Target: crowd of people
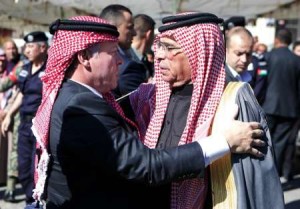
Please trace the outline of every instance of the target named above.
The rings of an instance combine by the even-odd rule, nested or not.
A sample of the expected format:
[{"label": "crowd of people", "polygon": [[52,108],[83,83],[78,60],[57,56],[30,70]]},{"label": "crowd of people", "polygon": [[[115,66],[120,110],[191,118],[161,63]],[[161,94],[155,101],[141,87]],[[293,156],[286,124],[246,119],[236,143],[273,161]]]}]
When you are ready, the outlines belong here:
[{"label": "crowd of people", "polygon": [[264,43],[259,43],[243,25],[230,24],[224,33],[219,27],[225,22],[214,14],[189,12],[163,18],[158,34],[154,35],[155,21],[146,14],[133,14],[129,8],[118,4],[113,4],[104,8],[98,16],[78,16],[67,19],[58,19],[49,26],[49,32],[53,35],[50,47],[46,34],[41,31],[34,31],[24,36],[25,46],[23,53],[19,54],[12,39],[5,42],[0,53],[0,105],[1,141],[8,141],[6,190],[4,196],[4,201],[15,203],[15,184],[20,181],[26,197],[26,208],[68,209],[103,208],[198,208],[235,208],[239,209],[266,208],[283,209],[284,203],[280,177],[289,182],[293,179],[293,163],[296,135],[299,129],[300,103],[300,41],[293,43],[293,52],[288,48],[293,39],[290,31],[284,27],[276,31],[274,47],[270,52]]}]

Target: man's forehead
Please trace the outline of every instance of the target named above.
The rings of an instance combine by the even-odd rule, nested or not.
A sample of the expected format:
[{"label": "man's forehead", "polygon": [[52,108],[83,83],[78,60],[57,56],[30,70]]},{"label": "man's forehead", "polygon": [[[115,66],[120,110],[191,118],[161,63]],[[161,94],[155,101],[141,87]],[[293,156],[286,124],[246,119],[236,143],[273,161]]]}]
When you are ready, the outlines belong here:
[{"label": "man's forehead", "polygon": [[163,43],[166,43],[171,45],[175,45],[175,46],[180,44],[172,37],[168,36],[164,36],[162,37],[161,37],[159,41]]},{"label": "man's forehead", "polygon": [[252,37],[247,36],[242,34],[236,34],[232,36],[229,44],[229,47],[232,48],[239,46],[250,47],[252,47],[253,43],[253,41]]},{"label": "man's forehead", "polygon": [[15,45],[12,41],[8,41],[4,43],[4,49],[9,48],[15,48]]},{"label": "man's forehead", "polygon": [[25,43],[25,46],[35,46],[39,44],[38,42],[28,42],[30,43]]}]

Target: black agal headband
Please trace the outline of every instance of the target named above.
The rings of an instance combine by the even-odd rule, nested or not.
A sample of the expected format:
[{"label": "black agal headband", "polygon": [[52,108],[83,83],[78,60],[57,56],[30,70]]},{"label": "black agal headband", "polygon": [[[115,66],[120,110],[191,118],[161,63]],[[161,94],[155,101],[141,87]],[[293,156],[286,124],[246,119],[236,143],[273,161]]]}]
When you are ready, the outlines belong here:
[{"label": "black agal headband", "polygon": [[56,21],[51,24],[49,28],[49,32],[53,35],[57,30],[61,30],[78,31],[100,32],[104,33],[108,33],[114,36],[119,36],[119,34],[116,27],[112,25],[103,23],[92,22],[73,20],[65,20],[57,19]]},{"label": "black agal headband", "polygon": [[213,23],[218,24],[223,23],[224,20],[222,18],[218,18],[216,15],[209,13],[192,13],[190,14],[185,14],[174,16],[169,16],[162,19],[162,23],[164,24],[168,23],[172,23],[168,25],[164,25],[158,28],[158,31],[161,32],[174,29],[185,26],[188,26],[201,23]]}]

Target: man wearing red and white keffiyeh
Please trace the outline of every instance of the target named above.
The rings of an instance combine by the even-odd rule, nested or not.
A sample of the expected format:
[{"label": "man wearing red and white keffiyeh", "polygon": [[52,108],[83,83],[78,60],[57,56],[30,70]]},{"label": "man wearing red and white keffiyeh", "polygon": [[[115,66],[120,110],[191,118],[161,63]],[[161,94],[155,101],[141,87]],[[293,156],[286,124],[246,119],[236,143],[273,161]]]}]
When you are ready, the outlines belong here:
[{"label": "man wearing red and white keffiyeh", "polygon": [[[155,69],[154,84],[147,84],[141,85],[139,89],[130,96],[131,104],[135,113],[136,121],[138,125],[142,140],[144,144],[151,148],[161,147],[162,148],[186,144],[193,142],[196,138],[209,136],[208,135],[212,120],[224,89],[225,81],[224,61],[225,55],[225,49],[223,37],[218,25],[212,21],[195,23],[187,21],[197,21],[197,13],[187,13],[169,17],[172,20],[166,20],[164,25],[158,30],[162,32],[157,37],[155,41]],[[196,178],[179,182],[172,183],[171,190],[171,208],[186,208],[191,209],[204,207],[208,184],[207,175],[202,178]],[[218,21],[216,16],[209,14],[206,18],[212,18]],[[204,15],[200,14],[200,19]]]},{"label": "man wearing red and white keffiyeh", "polygon": [[[94,33],[79,29],[78,31],[68,30],[62,30],[57,32],[53,38],[53,42],[49,50],[49,55],[45,72],[45,76],[41,78],[44,84],[43,89],[43,97],[35,118],[33,120],[33,125],[32,129],[37,141],[37,149],[40,155],[38,165],[35,174],[35,179],[36,185],[33,196],[36,200],[41,200],[44,190],[46,180],[49,161],[48,145],[49,143],[48,138],[49,132],[50,116],[54,102],[65,76],[65,72],[74,60],[74,57],[78,52],[87,48],[93,44],[104,42],[116,42],[118,37],[104,33]],[[102,24],[108,22],[95,17],[86,17],[74,17],[73,20],[88,22],[93,22]]]}]

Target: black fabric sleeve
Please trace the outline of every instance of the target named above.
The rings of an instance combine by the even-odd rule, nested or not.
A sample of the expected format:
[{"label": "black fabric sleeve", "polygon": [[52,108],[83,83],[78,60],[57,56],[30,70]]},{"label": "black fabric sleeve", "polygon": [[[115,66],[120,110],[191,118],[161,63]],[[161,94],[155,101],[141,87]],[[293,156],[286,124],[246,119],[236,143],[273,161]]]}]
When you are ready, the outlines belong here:
[{"label": "black fabric sleeve", "polygon": [[89,93],[82,95],[78,95],[69,102],[69,106],[64,113],[63,124],[61,136],[61,146],[63,146],[65,151],[72,155],[77,155],[81,162],[88,163],[96,169],[100,169],[106,172],[119,175],[131,181],[146,183],[150,185],[160,184],[182,179],[191,178],[196,176],[205,169],[204,159],[201,147],[195,142],[187,145],[166,149],[150,149],[144,146],[125,122],[105,101],[95,97],[92,100]]}]

